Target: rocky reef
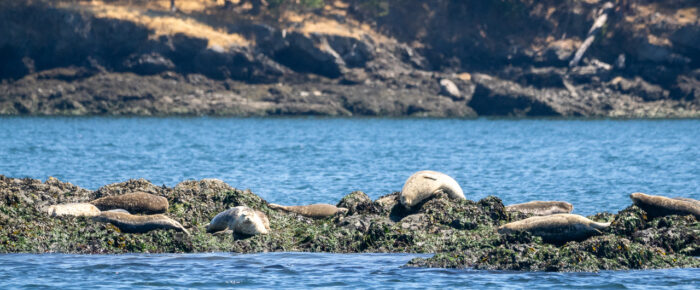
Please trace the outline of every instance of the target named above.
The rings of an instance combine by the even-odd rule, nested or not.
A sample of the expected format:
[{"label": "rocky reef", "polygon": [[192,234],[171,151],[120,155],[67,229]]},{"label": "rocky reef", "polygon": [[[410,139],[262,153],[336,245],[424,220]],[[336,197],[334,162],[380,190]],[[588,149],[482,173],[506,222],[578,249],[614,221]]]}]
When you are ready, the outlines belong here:
[{"label": "rocky reef", "polygon": [[[411,267],[436,267],[534,271],[585,271],[690,267],[700,267],[700,224],[694,216],[671,215],[652,219],[641,209],[632,205],[616,214],[600,213],[588,218],[597,221],[612,221],[612,225],[598,235],[579,242],[556,244],[544,243],[541,238],[527,233],[500,235],[495,229],[502,224],[526,218],[527,214],[507,211],[499,198],[490,196],[479,201],[451,200],[443,193],[408,211],[398,202],[398,193],[388,194],[374,201],[361,191],[351,192],[338,203],[338,207],[348,208],[347,212],[328,218],[312,219],[293,213],[272,210],[266,201],[248,190],[236,189],[221,181],[213,179],[181,182],[174,187],[156,186],[143,179],[107,185],[93,191],[51,178],[46,181],[10,178],[0,175],[0,253],[46,253],[50,252],[73,253],[188,253],[217,251],[245,253],[291,251],[349,253],[387,252],[392,253],[437,253],[429,259],[417,258],[407,264]],[[112,224],[95,222],[90,217],[50,216],[42,210],[50,205],[73,202],[85,202],[102,197],[127,193],[137,191],[167,197],[170,206],[165,214],[183,225],[192,235],[170,230],[156,230],[141,234],[123,233]],[[232,233],[212,234],[206,233],[206,226],[216,214],[234,206],[246,206],[263,212],[269,217],[271,232],[265,235],[247,236]]]}]

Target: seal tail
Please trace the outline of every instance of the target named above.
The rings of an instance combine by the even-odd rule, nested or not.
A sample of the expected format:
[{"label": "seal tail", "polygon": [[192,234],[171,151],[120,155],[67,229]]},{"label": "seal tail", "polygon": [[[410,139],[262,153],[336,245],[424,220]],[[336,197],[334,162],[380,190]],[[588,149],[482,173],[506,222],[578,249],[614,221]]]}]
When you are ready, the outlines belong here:
[{"label": "seal tail", "polygon": [[611,222],[604,223],[594,222],[590,224],[592,225],[592,227],[599,230],[608,228],[611,224]]}]

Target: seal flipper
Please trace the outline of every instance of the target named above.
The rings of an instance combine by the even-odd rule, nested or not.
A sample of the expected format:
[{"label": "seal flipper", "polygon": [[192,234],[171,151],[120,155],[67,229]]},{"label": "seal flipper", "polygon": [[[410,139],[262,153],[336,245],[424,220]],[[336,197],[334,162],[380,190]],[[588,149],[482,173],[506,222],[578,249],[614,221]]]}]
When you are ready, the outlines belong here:
[{"label": "seal flipper", "polygon": [[278,204],[270,203],[269,202],[268,207],[275,210],[285,210],[286,212],[286,207]]}]

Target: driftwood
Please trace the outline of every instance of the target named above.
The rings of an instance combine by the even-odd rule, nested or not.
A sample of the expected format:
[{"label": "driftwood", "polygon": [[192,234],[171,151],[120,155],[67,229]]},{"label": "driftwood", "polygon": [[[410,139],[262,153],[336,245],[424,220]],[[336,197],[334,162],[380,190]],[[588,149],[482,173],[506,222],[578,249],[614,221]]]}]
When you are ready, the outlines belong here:
[{"label": "driftwood", "polygon": [[598,12],[598,16],[589,31],[585,40],[576,52],[572,60],[570,61],[569,66],[573,67],[577,66],[586,51],[594,41],[596,36],[600,30],[605,24],[607,22],[609,13],[613,10],[614,6],[611,2],[605,2]]}]

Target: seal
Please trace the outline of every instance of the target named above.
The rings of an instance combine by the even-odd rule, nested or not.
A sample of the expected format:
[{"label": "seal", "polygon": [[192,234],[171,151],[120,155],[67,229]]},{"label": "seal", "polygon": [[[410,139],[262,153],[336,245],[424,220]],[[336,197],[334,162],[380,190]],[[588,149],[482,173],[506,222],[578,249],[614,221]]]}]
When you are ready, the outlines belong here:
[{"label": "seal", "polygon": [[447,194],[451,199],[466,199],[462,190],[458,183],[454,179],[447,175],[439,172],[431,171],[419,171],[410,176],[405,183],[400,194],[400,201],[403,206],[409,209],[429,198],[434,196],[441,191]]},{"label": "seal", "polygon": [[102,212],[100,215],[93,217],[93,220],[105,223],[111,223],[125,233],[143,233],[159,229],[172,229],[183,232],[188,235],[190,234],[180,223],[162,214],[148,215],[132,215],[127,213],[117,212]]},{"label": "seal", "polygon": [[48,214],[53,217],[60,216],[85,216],[90,217],[97,216],[101,213],[99,209],[93,205],[89,203],[70,203],[64,204],[52,205],[45,209]]},{"label": "seal", "polygon": [[118,212],[123,213],[130,214],[129,212],[123,209],[111,209],[113,210],[109,210],[105,212]]},{"label": "seal", "polygon": [[263,212],[255,210],[245,206],[238,206],[229,209],[218,214],[214,217],[206,228],[207,233],[214,233],[230,229],[235,233],[239,233],[249,235],[268,234],[270,230],[269,220]]},{"label": "seal", "polygon": [[573,205],[567,202],[559,201],[533,201],[529,202],[511,205],[505,207],[507,211],[514,211],[523,213],[528,214],[533,214],[539,216],[549,215],[563,213],[571,213],[573,210]]},{"label": "seal", "polygon": [[676,200],[688,201],[693,203],[697,205],[700,205],[700,200],[696,200],[691,198],[677,197],[672,198]]},{"label": "seal", "polygon": [[602,234],[601,230],[610,226],[610,223],[600,223],[592,221],[582,216],[573,214],[554,214],[545,216],[537,216],[514,222],[503,225],[498,228],[498,234],[505,234],[526,231],[534,235],[541,236],[545,242],[562,243],[572,241],[580,241],[595,235]]},{"label": "seal", "polygon": [[164,197],[142,192],[136,192],[120,195],[108,196],[97,199],[91,202],[94,205],[98,207],[102,211],[114,209],[123,209],[131,213],[153,214],[166,212],[168,209],[168,200]]},{"label": "seal", "polygon": [[670,198],[662,196],[650,195],[638,192],[630,194],[630,197],[635,205],[639,207],[652,217],[656,217],[670,215],[687,215],[691,214],[700,219],[700,203],[696,200],[685,198]]},{"label": "seal", "polygon": [[288,212],[296,213],[306,217],[315,218],[324,218],[332,216],[339,213],[343,214],[348,212],[348,208],[340,208],[330,204],[315,204],[299,206],[286,206],[275,204],[270,203],[268,206],[272,209],[281,210]]}]

